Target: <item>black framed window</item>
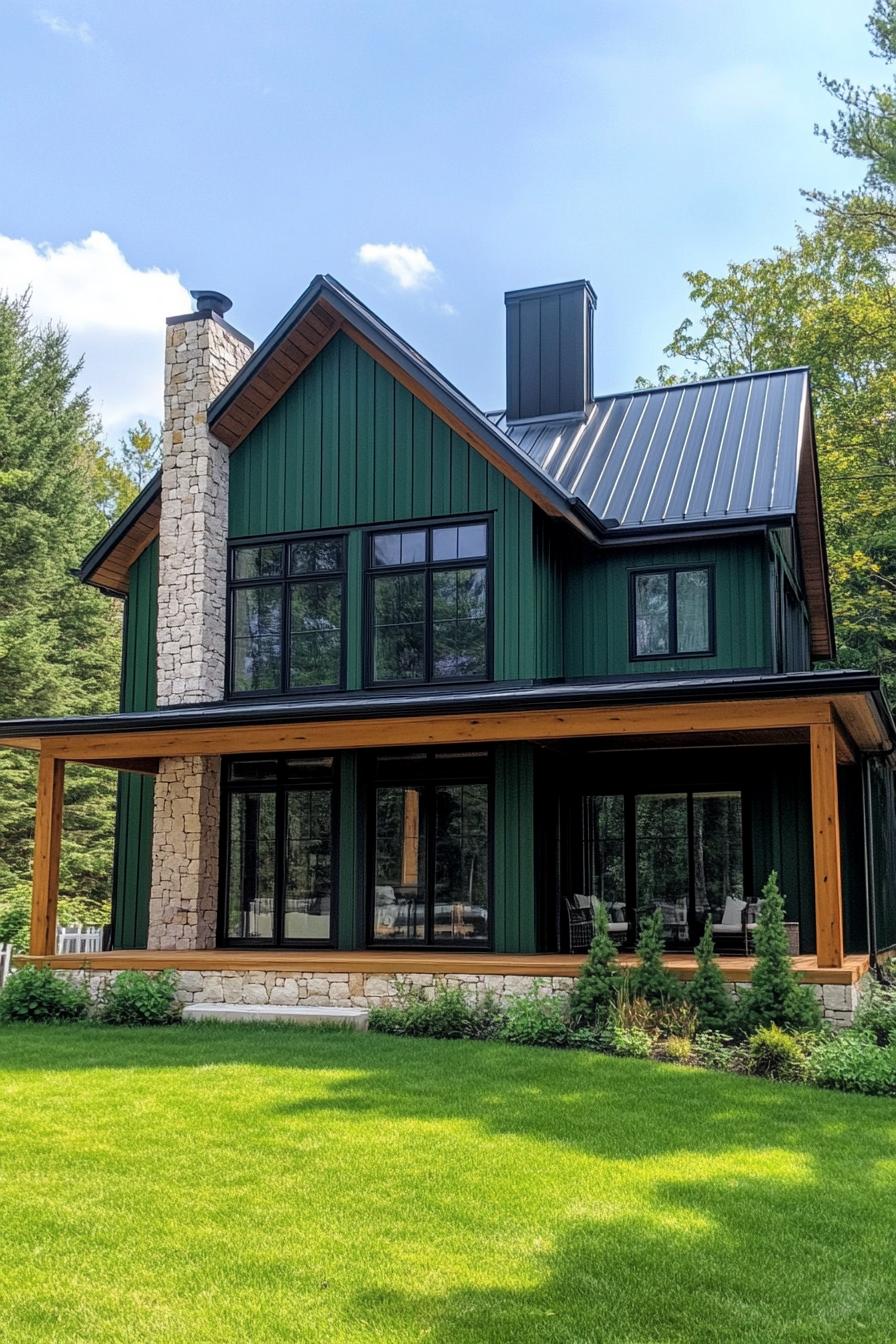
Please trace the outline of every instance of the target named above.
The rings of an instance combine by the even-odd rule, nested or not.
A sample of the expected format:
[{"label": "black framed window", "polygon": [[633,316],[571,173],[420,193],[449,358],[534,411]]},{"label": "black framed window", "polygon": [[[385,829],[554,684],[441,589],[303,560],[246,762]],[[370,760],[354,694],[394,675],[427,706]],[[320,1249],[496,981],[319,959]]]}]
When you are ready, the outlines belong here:
[{"label": "black framed window", "polygon": [[245,945],[331,944],[334,935],[335,849],[335,797],[332,757],[305,756],[230,760],[224,765],[223,856],[222,942]]},{"label": "black framed window", "polygon": [[341,688],[344,683],[344,615],[346,548],[345,537],[341,534],[306,536],[269,542],[232,545],[230,552],[230,583],[228,673],[229,693],[234,696],[271,694]]},{"label": "black framed window", "polygon": [[744,804],[740,789],[705,789],[623,794],[585,794],[582,799],[582,845],[581,878],[583,894],[606,904],[611,926],[626,931],[629,943],[635,940],[639,921],[654,910],[661,909],[668,945],[688,948],[697,941],[707,920],[720,927],[739,924],[747,887]]},{"label": "black framed window", "polygon": [[631,655],[632,659],[712,655],[714,646],[714,572],[711,565],[650,570],[635,570],[630,573],[630,633]]},{"label": "black framed window", "polygon": [[378,758],[370,801],[370,941],[377,945],[487,947],[490,939],[490,761],[486,753],[415,753]]},{"label": "black framed window", "polygon": [[368,535],[368,637],[367,680],[370,685],[486,680],[490,678],[491,652],[489,582],[489,527],[486,519],[465,519],[454,522],[378,530]]}]

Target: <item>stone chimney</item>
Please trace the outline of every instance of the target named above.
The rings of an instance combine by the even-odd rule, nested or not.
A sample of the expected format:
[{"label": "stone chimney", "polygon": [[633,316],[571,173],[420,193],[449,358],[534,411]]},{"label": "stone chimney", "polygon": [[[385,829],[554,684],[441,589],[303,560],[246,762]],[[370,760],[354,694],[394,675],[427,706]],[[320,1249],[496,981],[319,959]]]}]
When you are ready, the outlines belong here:
[{"label": "stone chimney", "polygon": [[[215,291],[193,291],[197,312],[168,319],[166,339],[157,640],[158,707],[224,699],[228,511],[229,449],[208,432],[207,407],[240,370],[252,351],[252,344],[223,320],[231,301]],[[167,950],[189,950],[214,946],[216,938],[220,810],[220,757],[162,758],[154,792],[152,879],[149,906],[148,948]]]},{"label": "stone chimney", "polygon": [[158,607],[158,706],[222,700],[225,682],[225,630],[228,511],[229,449],[207,431],[207,406],[237,374],[252,351],[252,344],[222,320],[232,302],[216,291],[193,291],[197,312],[168,319],[166,339]]}]

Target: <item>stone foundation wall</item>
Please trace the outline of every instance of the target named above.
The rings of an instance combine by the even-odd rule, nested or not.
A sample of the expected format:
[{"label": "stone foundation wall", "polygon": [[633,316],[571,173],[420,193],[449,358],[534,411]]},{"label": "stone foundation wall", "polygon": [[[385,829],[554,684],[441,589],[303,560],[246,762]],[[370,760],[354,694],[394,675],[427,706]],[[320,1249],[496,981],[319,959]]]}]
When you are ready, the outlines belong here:
[{"label": "stone foundation wall", "polygon": [[[394,1000],[400,983],[420,987],[431,996],[437,984],[460,988],[473,997],[491,990],[500,1000],[531,991],[536,981],[530,976],[467,973],[442,976],[424,973],[403,975],[371,973],[304,971],[292,974],[278,971],[208,971],[191,970],[179,972],[179,999],[182,1003],[217,1003],[325,1006],[338,1004],[368,1009]],[[855,986],[831,985],[812,986],[823,1007],[824,1016],[836,1030],[850,1024],[861,994],[871,982],[868,975]],[[575,981],[570,977],[545,977],[539,981],[539,992],[545,996],[569,992]],[[116,971],[96,972],[89,970],[69,973],[74,978],[87,980],[95,997],[104,981],[115,977]],[[746,984],[731,985],[734,994],[748,988]]]}]

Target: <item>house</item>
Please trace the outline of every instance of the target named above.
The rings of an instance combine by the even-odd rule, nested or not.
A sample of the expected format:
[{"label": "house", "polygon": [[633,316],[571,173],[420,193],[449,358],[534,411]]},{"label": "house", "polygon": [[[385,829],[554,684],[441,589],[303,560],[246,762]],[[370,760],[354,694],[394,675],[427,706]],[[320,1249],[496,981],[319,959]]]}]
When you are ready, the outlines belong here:
[{"label": "house", "polygon": [[319,276],[257,349],[225,319],[231,303],[215,291],[196,292],[197,310],[167,323],[163,468],[84,561],[79,577],[125,603],[121,712],[113,715],[0,723],[0,743],[40,752],[31,956],[74,967],[83,959],[52,956],[65,762],[80,761],[120,771],[111,944],[90,962],[96,980],[124,966],[176,966],[185,997],[252,1002],[377,1001],[407,974],[512,992],[535,974],[566,987],[589,940],[594,902],[605,901],[624,958],[645,912],[662,910],[670,964],[687,978],[695,942],[710,921],[731,983],[749,981],[757,897],[771,868],[782,878],[793,956],[834,1020],[847,1021],[876,955],[896,944],[893,765],[896,730],[876,676],[836,667],[808,369],[800,368],[596,397],[592,389],[593,288],[583,281],[507,293],[507,409],[487,416],[334,279]]}]

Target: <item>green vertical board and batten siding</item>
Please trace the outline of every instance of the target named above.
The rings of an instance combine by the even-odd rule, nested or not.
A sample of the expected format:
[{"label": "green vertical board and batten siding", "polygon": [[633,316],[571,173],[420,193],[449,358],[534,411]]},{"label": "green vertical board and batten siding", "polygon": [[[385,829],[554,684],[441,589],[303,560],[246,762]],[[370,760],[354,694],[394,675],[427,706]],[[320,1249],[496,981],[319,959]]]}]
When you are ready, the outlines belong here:
[{"label": "green vertical board and batten siding", "polygon": [[[530,679],[540,674],[536,649],[536,579],[533,549],[533,505],[526,496],[344,334],[335,337],[233,454],[230,466],[230,538],[363,526],[487,511],[493,518],[494,672],[497,680]],[[361,687],[363,614],[356,607],[347,617],[348,689]],[[350,604],[360,602],[363,560],[359,537],[350,540],[348,597]]]},{"label": "green vertical board and batten siding", "polygon": [[[609,676],[683,672],[771,669],[772,661],[768,555],[764,539],[760,536],[713,542],[656,545],[637,549],[581,549],[578,558],[570,556],[565,575],[564,630],[565,675],[569,677]],[[715,598],[715,651],[710,657],[630,659],[630,577],[631,571],[706,565],[713,567]]]},{"label": "green vertical board and batten siding", "polygon": [[[153,780],[150,776],[121,772],[118,778],[115,854],[113,878],[113,944],[117,949],[146,947],[152,854]],[[158,590],[158,541],[153,541],[131,566],[124,624],[121,696],[121,709],[126,712],[156,709],[156,633]]]}]

